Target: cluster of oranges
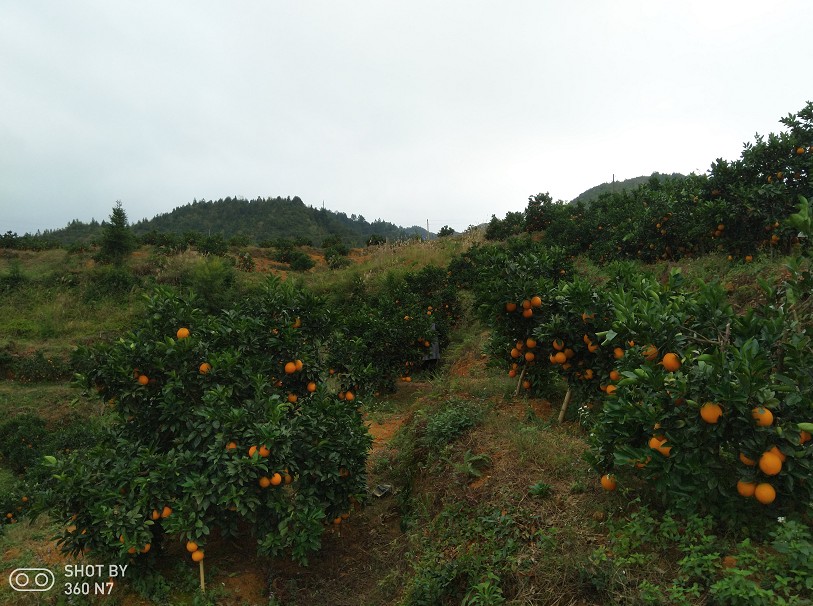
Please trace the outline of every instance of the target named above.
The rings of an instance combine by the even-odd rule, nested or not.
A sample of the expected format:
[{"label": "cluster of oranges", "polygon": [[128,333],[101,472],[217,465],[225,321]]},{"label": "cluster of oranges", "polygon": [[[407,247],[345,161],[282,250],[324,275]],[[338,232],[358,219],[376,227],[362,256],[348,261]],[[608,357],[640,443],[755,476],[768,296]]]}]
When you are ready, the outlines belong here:
[{"label": "cluster of oranges", "polygon": [[[521,303],[522,313],[523,317],[528,318],[532,317],[534,307],[538,307],[542,305],[542,299],[538,296],[534,296],[530,299],[525,300]],[[509,312],[513,312],[518,309],[518,305],[512,302],[506,304],[506,310]]]},{"label": "cluster of oranges", "polygon": [[204,558],[204,552],[194,541],[189,541],[186,545],[187,551],[191,553],[191,557],[193,561],[198,562],[202,561]]}]

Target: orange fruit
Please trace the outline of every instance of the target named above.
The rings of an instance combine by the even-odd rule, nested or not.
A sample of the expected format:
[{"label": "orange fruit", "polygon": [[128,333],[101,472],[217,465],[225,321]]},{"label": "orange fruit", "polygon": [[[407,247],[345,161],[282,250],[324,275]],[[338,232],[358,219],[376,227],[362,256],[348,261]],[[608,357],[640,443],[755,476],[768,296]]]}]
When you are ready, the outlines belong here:
[{"label": "orange fruit", "polygon": [[811,440],[811,435],[808,431],[802,430],[800,434],[799,444],[803,444],[810,440]]},{"label": "orange fruit", "polygon": [[601,477],[601,484],[604,489],[608,491],[613,491],[616,487],[616,481],[609,473]]},{"label": "orange fruit", "polygon": [[534,308],[535,307],[541,306],[542,302],[541,298],[538,296],[533,296],[531,300],[531,304]]},{"label": "orange fruit", "polygon": [[516,377],[516,371],[514,370],[510,370],[508,374],[510,375],[508,376],[512,378]]},{"label": "orange fruit", "polygon": [[248,455],[250,458],[254,456],[252,455],[257,452],[258,449],[257,446],[253,446],[249,448]]},{"label": "orange fruit", "polygon": [[341,515],[333,520],[333,524],[335,525],[339,525],[340,524],[342,520]]},{"label": "orange fruit", "polygon": [[613,351],[614,357],[615,359],[619,359],[623,357],[624,353],[624,352],[620,347],[616,347]]},{"label": "orange fruit", "polygon": [[561,352],[556,353],[554,357],[555,358],[555,362],[559,364],[563,364],[565,363],[567,359],[566,354],[560,351]]},{"label": "orange fruit", "polygon": [[550,362],[553,364],[557,363],[556,359],[554,354],[551,354],[549,357]]},{"label": "orange fruit", "polygon": [[796,149],[797,154],[802,154],[805,152],[805,148],[804,147],[800,147]]},{"label": "orange fruit", "polygon": [[534,357],[535,357],[533,353],[531,352],[526,352],[524,358],[525,356],[526,361],[530,362],[533,361]]},{"label": "orange fruit", "polygon": [[295,321],[295,323],[293,325],[294,328],[298,328],[301,327],[301,323],[300,318],[296,318]]},{"label": "orange fruit", "polygon": [[566,348],[563,352],[565,355],[567,359],[571,359],[575,354],[575,353],[572,349],[568,348]]},{"label": "orange fruit", "polygon": [[531,385],[530,381],[526,380],[524,381],[523,381],[522,385],[524,389],[529,389]]},{"label": "orange fruit", "polygon": [[781,471],[782,465],[781,459],[771,452],[764,452],[760,458],[759,465],[760,470],[767,475],[776,475]]},{"label": "orange fruit", "polygon": [[190,335],[190,331],[186,328],[181,328],[177,331],[176,335],[178,339],[186,338]]},{"label": "orange fruit", "polygon": [[287,374],[292,374],[297,371],[296,367],[296,364],[293,362],[288,362],[287,364],[286,362],[284,369]]},{"label": "orange fruit", "polygon": [[148,542],[143,549],[141,551],[142,553],[146,553],[150,550],[151,546]]},{"label": "orange fruit", "polygon": [[282,475],[278,473],[274,473],[271,479],[270,480],[270,484],[275,486],[279,485],[282,481]]},{"label": "orange fruit", "polygon": [[753,259],[751,255],[747,255],[745,258],[746,262],[751,262]]},{"label": "orange fruit", "polygon": [[594,375],[593,370],[588,368],[589,369],[586,369],[584,374],[587,379],[592,379]]},{"label": "orange fruit", "polygon": [[599,346],[594,344],[590,344],[589,346],[588,344],[588,350],[592,353],[596,351],[599,347]]},{"label": "orange fruit", "polygon": [[152,514],[151,516],[152,520],[157,520],[161,517],[159,512],[157,510],[153,510]]},{"label": "orange fruit", "polygon": [[558,351],[560,351],[564,348],[564,344],[561,339],[554,339],[553,343],[552,343],[554,348]]},{"label": "orange fruit", "polygon": [[290,403],[295,403],[297,400],[297,396],[294,394],[293,393],[289,393],[287,398]]},{"label": "orange fruit", "polygon": [[309,382],[307,386],[307,391],[309,392],[313,392],[316,390],[316,386],[315,382]]},{"label": "orange fruit", "polygon": [[768,426],[772,425],[773,421],[773,417],[772,413],[768,410],[762,407],[757,407],[752,410],[752,414],[753,418],[757,420],[757,426],[762,427]]},{"label": "orange fruit", "polygon": [[775,500],[776,494],[775,490],[770,484],[766,483],[758,484],[755,490],[755,496],[759,502],[765,504],[769,504]]},{"label": "orange fruit", "polygon": [[617,387],[614,385],[610,385],[606,387],[606,391],[607,395],[611,395],[613,393],[617,390]]},{"label": "orange fruit", "polygon": [[663,440],[658,448],[658,450],[665,456],[669,458],[672,447],[670,446],[666,446],[662,445],[665,444],[666,440]]},{"label": "orange fruit", "polygon": [[208,363],[204,363],[200,365],[199,370],[200,374],[206,374],[212,367]]},{"label": "orange fruit", "polygon": [[620,379],[621,375],[616,371],[614,370],[610,372],[610,378],[612,381],[616,381]]},{"label": "orange fruit", "polygon": [[161,516],[162,518],[166,518],[170,516],[172,512],[171,508],[167,506],[165,506],[162,511]]},{"label": "orange fruit", "polygon": [[259,483],[259,485],[263,488],[267,488],[270,484],[271,486],[271,480],[267,477],[263,476],[265,477],[260,478]]},{"label": "orange fruit", "polygon": [[295,367],[297,371],[301,371],[303,367],[303,364],[301,360],[297,359],[295,362]]},{"label": "orange fruit", "polygon": [[677,356],[673,353],[666,353],[662,361],[662,364],[667,371],[672,372],[676,371],[680,366],[680,362]]},{"label": "orange fruit", "polygon": [[533,314],[532,309],[529,308],[524,310],[522,315],[524,316],[522,317],[528,318],[532,316]]},{"label": "orange fruit", "polygon": [[518,349],[514,348],[513,348],[510,353],[510,354],[512,358],[516,358],[519,357],[520,353]]},{"label": "orange fruit", "polygon": [[506,310],[510,312],[512,312],[516,310],[517,306],[517,304],[515,303],[507,303],[506,306]]},{"label": "orange fruit", "polygon": [[193,552],[191,557],[193,561],[198,562],[202,561],[204,558],[204,552],[200,550]]},{"label": "orange fruit", "polygon": [[128,553],[133,554],[137,553],[136,552],[136,547],[134,546],[129,549],[128,548]]},{"label": "orange fruit", "polygon": [[750,466],[754,466],[755,465],[755,461],[750,459],[743,454],[745,453],[740,453],[739,457],[741,461],[742,462],[746,465]]},{"label": "orange fruit", "polygon": [[650,439],[649,443],[649,447],[653,449],[659,449],[661,445],[662,441],[656,437],[654,437]]},{"label": "orange fruit", "polygon": [[198,546],[195,542],[190,541],[186,543],[186,548],[188,552],[193,552],[198,550]]},{"label": "orange fruit", "polygon": [[146,375],[142,375],[138,377],[138,382],[142,385],[146,385],[149,381],[148,377]]},{"label": "orange fruit", "polygon": [[226,450],[235,450],[237,447],[235,442],[231,442],[226,446]]},{"label": "orange fruit", "polygon": [[587,334],[586,333],[583,337],[583,341],[586,345],[590,345],[591,344],[591,340]]},{"label": "orange fruit", "polygon": [[566,363],[562,365],[562,369],[565,370],[569,369],[571,366],[571,364],[570,363]]},{"label": "orange fruit", "polygon": [[524,310],[528,310],[530,309],[532,305],[530,300],[525,300],[522,302],[522,306]]},{"label": "orange fruit", "polygon": [[263,446],[260,447],[258,451],[261,457],[268,457],[270,453],[270,450],[263,445]]},{"label": "orange fruit", "polygon": [[526,340],[526,344],[528,348],[535,348],[537,343],[536,342],[536,341],[531,338],[529,338]]},{"label": "orange fruit", "polygon": [[779,450],[777,446],[775,446],[768,451],[766,451],[773,454],[779,458],[781,462],[785,463],[786,459],[786,455]]},{"label": "orange fruit", "polygon": [[657,348],[653,345],[647,345],[641,353],[646,357],[647,360],[651,361],[656,359],[658,352]]},{"label": "orange fruit", "polygon": [[754,496],[755,490],[757,485],[756,482],[747,482],[737,481],[737,490],[739,494],[745,497],[749,497]]},{"label": "orange fruit", "polygon": [[716,424],[722,415],[722,408],[717,404],[709,402],[701,406],[700,413],[703,420],[710,424]]},{"label": "orange fruit", "polygon": [[345,393],[346,400],[351,401],[354,399],[354,395],[352,392],[348,391]]}]

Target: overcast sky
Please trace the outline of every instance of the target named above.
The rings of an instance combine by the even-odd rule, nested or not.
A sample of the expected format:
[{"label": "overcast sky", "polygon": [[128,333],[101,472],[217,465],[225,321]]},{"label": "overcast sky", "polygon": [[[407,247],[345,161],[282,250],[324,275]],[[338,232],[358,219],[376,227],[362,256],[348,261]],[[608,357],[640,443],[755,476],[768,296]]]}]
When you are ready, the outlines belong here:
[{"label": "overcast sky", "polygon": [[528,196],[544,191],[564,201],[599,183],[657,172],[705,172],[716,158],[735,159],[754,134],[780,131],[779,118],[801,109],[813,96],[813,4],[810,0],[532,1],[387,1],[137,2],[4,0],[0,5],[0,233],[64,227],[70,220],[106,219],[119,198],[132,222],[202,198],[296,196],[308,204],[407,226],[429,222],[432,232],[446,223],[457,230],[525,207]]}]

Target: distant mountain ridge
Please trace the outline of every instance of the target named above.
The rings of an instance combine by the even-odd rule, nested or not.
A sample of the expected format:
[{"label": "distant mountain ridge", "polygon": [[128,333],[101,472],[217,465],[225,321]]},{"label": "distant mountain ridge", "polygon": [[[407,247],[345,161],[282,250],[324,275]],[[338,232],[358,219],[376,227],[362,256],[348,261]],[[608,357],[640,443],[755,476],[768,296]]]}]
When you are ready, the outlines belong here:
[{"label": "distant mountain ridge", "polygon": [[650,176],[641,176],[613,182],[608,182],[592,187],[569,202],[573,204],[580,200],[586,202],[596,199],[602,194],[615,192],[619,193],[624,190],[632,190],[643,184],[648,183],[653,177],[661,179],[667,178],[674,179],[682,179],[686,176],[679,173],[663,174],[654,171]]},{"label": "distant mountain ridge", "polygon": [[[310,239],[318,246],[326,236],[337,234],[349,245],[362,246],[373,233],[389,239],[407,238],[416,233],[423,237],[427,237],[427,230],[418,226],[406,228],[378,219],[370,223],[361,215],[352,214],[349,218],[345,213],[306,205],[299,197],[258,198],[251,200],[229,197],[215,201],[197,200],[151,218],[131,223],[131,228],[136,235],[142,235],[153,230],[181,235],[186,231],[196,231],[204,235],[222,233],[225,239],[240,235],[251,236],[255,243],[268,239],[299,236]],[[84,223],[75,219],[66,228],[45,232],[43,236],[66,244],[74,241],[90,239],[100,234],[106,223]]]}]

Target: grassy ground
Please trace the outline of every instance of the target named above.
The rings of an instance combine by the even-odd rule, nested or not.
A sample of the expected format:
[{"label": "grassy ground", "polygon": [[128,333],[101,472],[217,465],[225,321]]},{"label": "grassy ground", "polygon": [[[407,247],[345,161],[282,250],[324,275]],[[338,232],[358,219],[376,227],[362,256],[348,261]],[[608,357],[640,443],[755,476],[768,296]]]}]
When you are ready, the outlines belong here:
[{"label": "grassy ground", "polygon": [[[733,531],[714,527],[710,520],[675,518],[658,506],[647,486],[631,480],[614,493],[604,491],[583,459],[588,437],[578,422],[577,411],[571,410],[564,424],[555,422],[565,389],[556,385],[544,400],[515,396],[516,382],[488,365],[483,350],[489,335],[475,322],[465,319],[457,326],[441,367],[424,369],[410,384],[401,383],[396,394],[362,403],[374,442],[368,465],[369,486],[391,485],[388,495],[371,498],[364,509],[338,528],[326,527],[322,549],[306,567],[258,558],[251,536],[236,541],[214,538],[207,547],[206,572],[210,597],[215,604],[313,605],[448,604],[542,604],[569,606],[589,604],[704,604],[747,604],[776,603],[785,582],[786,600],[809,565],[792,559],[781,550],[788,525]],[[140,310],[140,293],[147,287],[135,285],[127,292],[87,299],[94,280],[86,261],[58,251],[3,256],[0,274],[8,274],[16,261],[27,283],[0,298],[0,348],[19,356],[35,350],[51,355],[65,355],[73,344],[123,332]],[[427,263],[443,264],[475,240],[463,238],[430,243],[416,243],[355,253],[353,266],[335,272],[320,264],[303,278],[319,291],[350,289],[354,280],[371,281]],[[0,419],[31,412],[45,418],[54,430],[71,417],[105,417],[105,408],[79,397],[65,382],[28,383],[0,380]],[[103,603],[132,605],[150,603],[193,604],[198,572],[176,541],[157,562],[165,580],[137,588],[119,584]],[[0,534],[0,578],[17,567],[39,565],[58,571],[65,563],[52,537],[63,529],[43,515],[32,525],[23,520]],[[740,306],[758,301],[757,278],[777,281],[784,273],[780,265],[760,258],[750,265],[734,265],[714,255],[680,264],[687,277],[731,283],[731,302]],[[153,266],[148,249],[130,261],[144,281],[177,285],[207,262],[192,253],[160,267]],[[0,584],[0,604],[72,603],[13,591]],[[236,276],[240,288],[250,288],[271,273],[288,276],[285,269],[265,262],[262,273]],[[580,258],[577,266],[589,278],[601,282],[601,270]],[[11,489],[15,476],[0,466],[0,494]],[[668,276],[668,264],[651,267],[659,276]],[[99,602],[79,597],[72,604]]]}]

